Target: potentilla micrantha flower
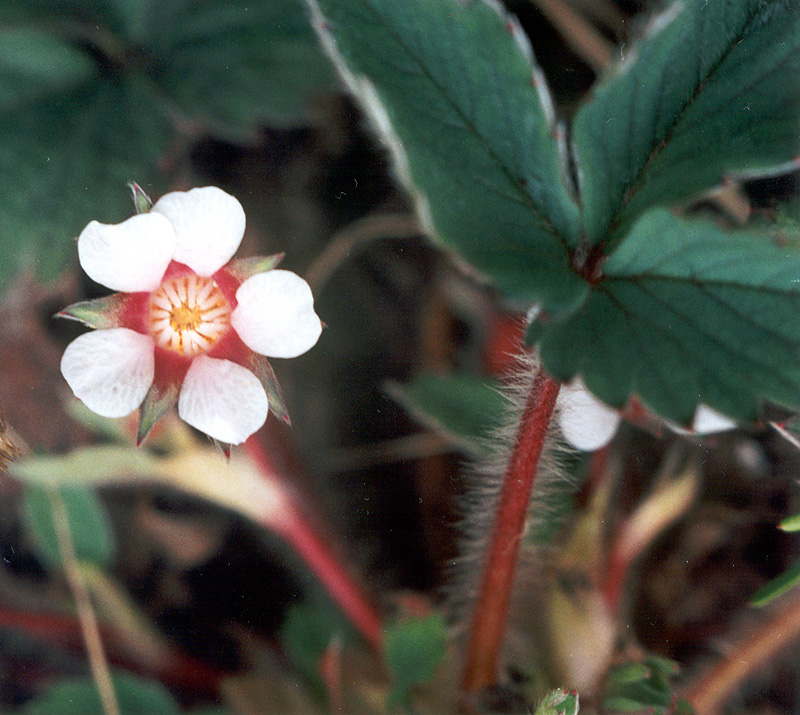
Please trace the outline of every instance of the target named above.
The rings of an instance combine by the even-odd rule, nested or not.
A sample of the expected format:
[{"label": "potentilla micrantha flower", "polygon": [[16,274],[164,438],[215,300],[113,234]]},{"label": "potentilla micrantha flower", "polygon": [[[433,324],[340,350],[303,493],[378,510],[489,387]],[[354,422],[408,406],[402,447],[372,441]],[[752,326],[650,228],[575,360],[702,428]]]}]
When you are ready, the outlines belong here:
[{"label": "potentilla micrantha flower", "polygon": [[238,200],[214,186],[166,194],[149,210],[114,226],[92,221],[77,238],[81,267],[96,282],[119,292],[106,298],[75,304],[58,314],[98,329],[78,337],[67,348],[60,363],[63,375],[76,396],[91,410],[104,417],[123,417],[140,407],[140,443],[160,416],[177,402],[178,414],[185,422],[225,444],[240,444],[264,424],[270,407],[280,416],[285,416],[275,376],[265,357],[295,358],[315,345],[323,327],[313,308],[313,297],[307,282],[292,272],[273,269],[280,257],[232,260],[244,234],[245,214]]}]

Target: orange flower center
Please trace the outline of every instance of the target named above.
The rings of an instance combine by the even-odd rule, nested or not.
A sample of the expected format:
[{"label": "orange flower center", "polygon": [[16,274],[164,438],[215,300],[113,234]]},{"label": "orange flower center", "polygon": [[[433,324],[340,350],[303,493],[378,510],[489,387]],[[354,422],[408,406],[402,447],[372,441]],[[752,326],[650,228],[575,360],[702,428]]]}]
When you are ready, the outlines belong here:
[{"label": "orange flower center", "polygon": [[230,329],[231,306],[213,279],[192,274],[166,280],[150,296],[150,332],[157,345],[187,357],[192,357],[209,351]]}]

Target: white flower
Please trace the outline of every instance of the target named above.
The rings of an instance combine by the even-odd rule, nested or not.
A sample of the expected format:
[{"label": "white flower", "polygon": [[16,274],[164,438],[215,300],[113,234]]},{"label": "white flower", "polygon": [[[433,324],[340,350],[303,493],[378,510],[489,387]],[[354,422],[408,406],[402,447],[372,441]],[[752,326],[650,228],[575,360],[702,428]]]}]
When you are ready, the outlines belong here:
[{"label": "white flower", "polygon": [[240,444],[265,423],[271,400],[280,400],[271,369],[263,357],[296,357],[314,346],[322,329],[308,284],[292,272],[271,269],[277,261],[228,263],[239,246],[245,230],[245,213],[237,200],[218,188],[208,187],[164,195],[148,213],[139,214],[116,226],[91,222],[77,239],[80,265],[93,280],[122,294],[69,307],[59,314],[101,329],[79,336],[67,347],[61,362],[62,373],[76,396],[95,412],[106,417],[122,417],[142,406],[141,441],[157,418],[177,400],[178,414],[189,424],[224,443]]},{"label": "white flower", "polygon": [[[586,388],[579,377],[562,386],[557,402],[558,422],[563,436],[568,443],[577,449],[584,451],[592,451],[607,445],[614,436],[622,417],[620,413],[599,400]],[[736,428],[736,422],[706,406],[701,404],[697,408],[691,430],[686,430],[670,423],[666,423],[672,430],[682,434],[711,434]]]}]

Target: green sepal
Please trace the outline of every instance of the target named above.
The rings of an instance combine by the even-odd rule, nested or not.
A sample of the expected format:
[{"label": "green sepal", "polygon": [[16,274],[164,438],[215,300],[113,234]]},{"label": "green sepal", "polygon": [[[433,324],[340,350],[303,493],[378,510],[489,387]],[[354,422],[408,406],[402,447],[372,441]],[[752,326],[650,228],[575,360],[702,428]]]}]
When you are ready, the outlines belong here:
[{"label": "green sepal", "polygon": [[148,213],[152,208],[153,202],[144,190],[135,182],[131,182],[129,185],[132,193],[135,209],[137,214]]},{"label": "green sepal", "polygon": [[177,403],[178,395],[178,386],[170,383],[165,390],[153,384],[145,397],[140,409],[140,417],[137,438],[137,447],[142,444],[158,420]]},{"label": "green sepal", "polygon": [[229,273],[239,280],[243,281],[257,274],[271,270],[277,266],[284,257],[285,253],[280,253],[268,256],[257,256],[235,259],[230,262],[227,269]]},{"label": "green sepal", "polygon": [[209,437],[209,439],[217,450],[228,460],[230,460],[231,454],[232,445],[228,443],[220,441],[215,438]]},{"label": "green sepal", "polygon": [[103,329],[121,327],[120,320],[124,298],[122,294],[113,294],[102,298],[75,303],[56,313],[55,317],[75,320],[95,329]]},{"label": "green sepal", "polygon": [[283,398],[277,378],[271,366],[266,357],[259,355],[254,355],[252,361],[252,370],[263,386],[268,398],[270,411],[279,419],[287,425],[291,425],[291,421],[286,407]]}]

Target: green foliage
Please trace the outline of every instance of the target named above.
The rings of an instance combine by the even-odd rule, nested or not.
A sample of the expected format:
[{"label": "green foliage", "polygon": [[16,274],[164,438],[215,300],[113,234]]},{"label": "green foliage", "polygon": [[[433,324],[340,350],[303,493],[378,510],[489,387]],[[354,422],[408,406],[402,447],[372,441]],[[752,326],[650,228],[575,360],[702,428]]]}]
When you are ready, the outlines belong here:
[{"label": "green foliage", "polygon": [[796,514],[783,520],[780,524],[780,529],[787,532],[795,532],[800,531],[800,514]]},{"label": "green foliage", "polygon": [[605,276],[579,311],[565,321],[551,325],[542,338],[541,355],[551,374],[565,381],[580,372],[588,388],[612,406],[622,407],[634,390],[651,409],[682,424],[690,423],[698,400],[734,418],[754,419],[760,395],[791,406],[800,402],[800,325],[795,318],[800,305],[800,257],[755,236],[731,235],[710,222],[681,220],[660,208],[645,215],[603,267]]},{"label": "green foliage", "polygon": [[485,451],[487,438],[502,420],[506,405],[497,383],[489,379],[480,379],[467,375],[452,375],[420,374],[407,384],[401,385],[394,383],[390,384],[390,393],[421,422],[452,441],[457,447],[472,455],[480,455]]},{"label": "green foliage", "polygon": [[320,0],[318,7],[325,19],[318,21],[327,47],[347,67],[346,78],[375,120],[396,157],[396,169],[414,195],[424,220],[429,218],[437,238],[485,274],[507,295],[541,301],[551,310],[566,308],[580,299],[587,288],[570,269],[567,247],[579,241],[579,213],[570,191],[556,140],[547,91],[520,28],[512,18],[484,2],[463,3],[422,0],[387,2],[379,0]]},{"label": "green foliage", "polygon": [[422,618],[408,618],[385,628],[384,635],[384,647],[386,664],[393,676],[394,686],[389,697],[390,708],[408,702],[411,688],[431,679],[444,658],[446,650],[446,629],[443,617],[439,613]]},{"label": "green foliage", "polygon": [[764,606],[785,593],[796,585],[800,580],[800,561],[793,564],[783,573],[758,590],[751,599],[751,603],[755,606]]},{"label": "green foliage", "polygon": [[155,165],[169,138],[168,123],[154,111],[150,97],[141,85],[130,82],[107,82],[97,69],[91,80],[65,92],[52,93],[22,110],[0,110],[0,173],[15,180],[0,183],[0,247],[7,258],[0,268],[0,287],[20,268],[34,269],[44,278],[52,278],[75,253],[74,238],[92,217],[107,223],[121,221],[132,214],[130,198],[122,188],[135,176],[149,183],[156,178]]},{"label": "green foliage", "polygon": [[91,78],[95,71],[94,63],[87,54],[71,44],[58,38],[27,28],[5,28],[0,35],[0,107],[4,111],[20,109],[27,103],[35,101],[55,91],[62,91],[78,85]]},{"label": "green foliage", "polygon": [[117,0],[74,2],[39,0],[23,3],[0,0],[0,121],[0,170],[7,179],[0,186],[0,248],[7,259],[0,268],[0,288],[20,269],[35,269],[43,278],[52,278],[74,254],[73,239],[92,218],[111,224],[131,216],[130,200],[120,188],[135,178],[158,193],[165,187],[158,165],[175,142],[176,134],[214,133],[236,138],[249,137],[260,123],[294,124],[303,116],[309,94],[330,82],[330,71],[316,44],[299,0],[272,0],[267,3],[168,0],[164,2]]},{"label": "green foliage", "polygon": [[320,675],[320,660],[326,650],[337,640],[341,645],[350,640],[351,630],[337,609],[327,602],[323,605],[317,602],[305,602],[290,607],[281,629],[281,641],[285,652],[292,663],[305,678],[322,692],[323,684]]},{"label": "green foliage", "polygon": [[655,656],[648,656],[644,663],[628,663],[615,666],[609,671],[603,705],[603,710],[622,712],[649,712],[655,715],[676,715],[680,713],[687,715],[693,711],[686,701],[677,700],[672,691],[671,682],[678,673],[678,665],[671,660]]},{"label": "green foliage", "polygon": [[440,240],[489,277],[506,296],[538,301],[543,311],[527,335],[530,342],[540,341],[546,368],[562,381],[579,374],[598,397],[619,408],[634,391],[660,415],[688,424],[699,401],[740,420],[753,418],[763,397],[792,406],[800,406],[800,334],[796,328],[800,262],[796,253],[782,252],[754,238],[731,236],[711,224],[678,220],[653,206],[680,203],[736,174],[754,175],[791,169],[800,150],[800,93],[800,14],[789,0],[736,0],[718,4],[697,0],[675,3],[652,22],[645,36],[600,83],[573,122],[574,156],[580,192],[578,203],[572,196],[547,106],[546,90],[516,24],[492,2],[344,0],[309,0],[323,44],[393,150],[398,170]]},{"label": "green foliage", "polygon": [[[23,711],[26,715],[105,715],[96,685],[90,678],[82,678],[56,684],[29,702]],[[179,710],[174,700],[165,688],[161,684],[121,672],[112,675],[113,683],[121,715],[178,715]]]},{"label": "green foliage", "polygon": [[42,556],[50,566],[60,565],[62,561],[54,520],[54,498],[60,498],[66,511],[75,553],[78,560],[106,567],[114,557],[115,543],[107,512],[95,493],[90,489],[73,486],[60,487],[58,491],[27,484],[24,491],[23,504],[26,524],[34,536]]},{"label": "green foliage", "polygon": [[759,174],[791,161],[800,151],[798,128],[800,101],[796,80],[800,74],[800,15],[794,2],[751,0],[721,3],[692,0],[672,6],[653,21],[646,36],[595,90],[593,98],[579,111],[574,123],[575,148],[580,173],[586,235],[592,243],[606,241],[649,206],[678,203],[721,182],[732,173]]}]

